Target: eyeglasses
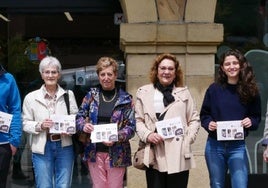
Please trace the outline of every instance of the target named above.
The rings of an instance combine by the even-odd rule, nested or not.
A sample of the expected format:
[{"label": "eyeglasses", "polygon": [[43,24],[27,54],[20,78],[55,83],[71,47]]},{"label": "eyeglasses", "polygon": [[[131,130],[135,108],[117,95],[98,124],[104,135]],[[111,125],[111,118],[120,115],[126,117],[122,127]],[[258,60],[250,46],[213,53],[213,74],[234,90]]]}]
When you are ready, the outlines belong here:
[{"label": "eyeglasses", "polygon": [[174,67],[170,67],[160,66],[158,67],[160,71],[166,71],[167,70],[171,72],[175,70],[175,68]]},{"label": "eyeglasses", "polygon": [[54,75],[58,74],[58,71],[43,71],[45,72],[41,72],[46,75],[50,75],[50,74]]}]

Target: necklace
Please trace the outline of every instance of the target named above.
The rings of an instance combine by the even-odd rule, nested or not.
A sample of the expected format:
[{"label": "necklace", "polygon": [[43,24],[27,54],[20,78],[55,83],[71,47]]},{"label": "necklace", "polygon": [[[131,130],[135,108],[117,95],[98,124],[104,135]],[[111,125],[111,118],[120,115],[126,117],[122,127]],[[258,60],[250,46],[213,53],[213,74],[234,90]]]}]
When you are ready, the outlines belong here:
[{"label": "necklace", "polygon": [[103,92],[102,94],[102,98],[104,102],[108,102],[108,103],[113,101],[115,98],[117,94],[117,90],[115,90],[114,96],[109,100],[104,98],[106,97],[103,95]]}]

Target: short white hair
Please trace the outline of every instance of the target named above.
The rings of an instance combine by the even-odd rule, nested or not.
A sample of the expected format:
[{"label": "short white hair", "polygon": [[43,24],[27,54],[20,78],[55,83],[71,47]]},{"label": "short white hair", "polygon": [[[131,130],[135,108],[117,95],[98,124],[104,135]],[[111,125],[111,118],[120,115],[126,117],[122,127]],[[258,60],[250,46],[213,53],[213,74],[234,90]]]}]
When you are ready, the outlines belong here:
[{"label": "short white hair", "polygon": [[39,71],[42,75],[43,70],[47,67],[50,66],[55,66],[57,69],[59,73],[60,73],[62,69],[61,64],[58,59],[52,56],[46,56],[46,57],[42,59],[39,65]]}]

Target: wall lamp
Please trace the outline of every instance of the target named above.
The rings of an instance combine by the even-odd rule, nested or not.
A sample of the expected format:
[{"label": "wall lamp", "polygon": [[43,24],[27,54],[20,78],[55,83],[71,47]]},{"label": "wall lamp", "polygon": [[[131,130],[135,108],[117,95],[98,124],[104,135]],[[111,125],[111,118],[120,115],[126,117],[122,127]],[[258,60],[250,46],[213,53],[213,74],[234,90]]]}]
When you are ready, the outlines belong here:
[{"label": "wall lamp", "polygon": [[73,21],[73,19],[70,13],[68,12],[64,12],[65,15],[68,20],[69,21]]},{"label": "wall lamp", "polygon": [[0,14],[0,18],[7,22],[11,21],[6,17],[4,15]]}]

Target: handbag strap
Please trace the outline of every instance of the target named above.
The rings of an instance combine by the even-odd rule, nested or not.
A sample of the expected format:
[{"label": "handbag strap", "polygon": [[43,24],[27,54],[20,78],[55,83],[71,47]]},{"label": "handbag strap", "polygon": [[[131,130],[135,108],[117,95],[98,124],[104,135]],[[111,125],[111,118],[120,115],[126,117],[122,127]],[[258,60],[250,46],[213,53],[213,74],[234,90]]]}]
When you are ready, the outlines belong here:
[{"label": "handbag strap", "polygon": [[70,108],[69,95],[68,91],[67,89],[65,94],[64,92],[64,98],[67,109],[68,114],[70,115]]},{"label": "handbag strap", "polygon": [[159,121],[163,120],[165,115],[167,111],[166,111],[158,117],[158,121]]}]

